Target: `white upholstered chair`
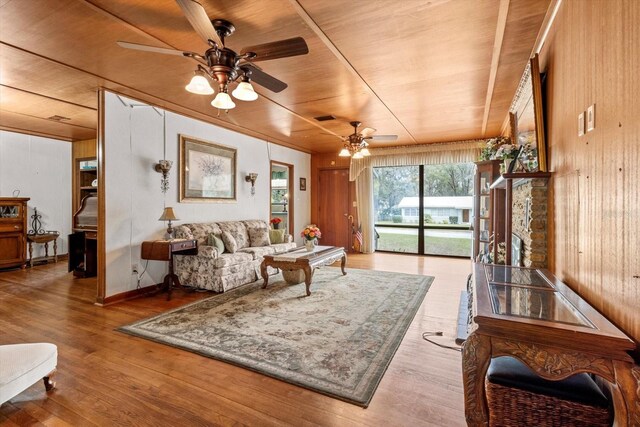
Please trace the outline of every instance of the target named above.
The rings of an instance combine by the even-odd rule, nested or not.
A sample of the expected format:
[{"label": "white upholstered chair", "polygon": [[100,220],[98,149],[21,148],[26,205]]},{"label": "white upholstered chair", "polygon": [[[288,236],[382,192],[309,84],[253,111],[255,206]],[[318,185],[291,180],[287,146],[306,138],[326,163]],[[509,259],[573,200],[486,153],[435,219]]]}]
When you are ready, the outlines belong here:
[{"label": "white upholstered chair", "polygon": [[52,390],[55,384],[51,381],[50,377],[55,371],[57,364],[57,348],[54,344],[46,343],[29,343],[27,344],[20,344],[0,345],[0,404],[4,403],[28,388],[39,380],[43,379],[45,388],[48,391]]}]

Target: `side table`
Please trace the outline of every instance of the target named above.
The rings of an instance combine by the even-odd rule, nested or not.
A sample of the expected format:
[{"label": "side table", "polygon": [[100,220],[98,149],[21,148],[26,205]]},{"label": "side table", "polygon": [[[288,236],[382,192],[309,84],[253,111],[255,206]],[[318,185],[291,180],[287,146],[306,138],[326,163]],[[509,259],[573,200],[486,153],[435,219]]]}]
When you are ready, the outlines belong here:
[{"label": "side table", "polygon": [[[57,264],[57,239],[60,234],[56,231],[49,231],[49,232],[38,234],[27,234],[26,237],[28,242],[29,262],[29,266],[33,268],[34,262],[43,261],[47,263],[52,260]],[[33,243],[40,244],[44,244],[45,251],[45,255],[41,257],[33,258]],[[48,244],[53,240],[53,256],[49,256]]]},{"label": "side table", "polygon": [[158,285],[161,290],[168,290],[167,300],[171,300],[171,294],[173,287],[182,287],[177,276],[174,272],[173,261],[173,256],[176,252],[181,255],[198,255],[198,244],[196,239],[175,239],[173,240],[143,241],[141,248],[141,259],[163,261],[168,261],[169,265],[169,272],[164,278],[162,285]]}]

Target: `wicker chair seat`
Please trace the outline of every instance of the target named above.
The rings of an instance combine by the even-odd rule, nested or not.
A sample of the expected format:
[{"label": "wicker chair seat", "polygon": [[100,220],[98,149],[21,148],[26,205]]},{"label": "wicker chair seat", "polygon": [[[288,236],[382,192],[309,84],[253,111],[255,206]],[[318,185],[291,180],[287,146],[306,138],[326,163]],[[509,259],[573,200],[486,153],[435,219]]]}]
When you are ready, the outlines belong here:
[{"label": "wicker chair seat", "polygon": [[489,414],[490,427],[509,426],[536,426],[545,427],[560,426],[565,427],[572,426],[576,427],[611,426],[612,414],[610,401],[602,392],[593,379],[586,373],[578,374],[561,381],[548,381],[538,376],[521,362],[511,357],[499,357],[491,360],[485,383]]}]

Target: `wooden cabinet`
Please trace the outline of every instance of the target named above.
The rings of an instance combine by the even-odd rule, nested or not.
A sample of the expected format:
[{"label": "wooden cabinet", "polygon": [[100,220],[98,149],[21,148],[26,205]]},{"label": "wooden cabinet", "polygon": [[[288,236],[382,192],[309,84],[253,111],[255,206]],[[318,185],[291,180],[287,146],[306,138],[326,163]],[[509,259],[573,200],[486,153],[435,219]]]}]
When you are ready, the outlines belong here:
[{"label": "wooden cabinet", "polygon": [[491,255],[492,259],[496,259],[497,244],[491,245],[492,240],[498,243],[504,242],[504,191],[496,190],[491,190],[491,185],[500,175],[500,165],[501,161],[497,160],[484,161],[476,162],[476,170],[474,182],[474,207],[473,230],[473,246],[472,259],[480,261],[492,252]]},{"label": "wooden cabinet", "polygon": [[74,211],[78,210],[81,205],[81,201],[87,196],[91,194],[97,194],[98,189],[97,184],[97,160],[94,156],[89,158],[81,158],[75,159],[74,166],[74,195]]},{"label": "wooden cabinet", "polygon": [[26,244],[27,222],[27,202],[31,199],[27,198],[0,198],[0,268],[24,267],[26,262]]}]

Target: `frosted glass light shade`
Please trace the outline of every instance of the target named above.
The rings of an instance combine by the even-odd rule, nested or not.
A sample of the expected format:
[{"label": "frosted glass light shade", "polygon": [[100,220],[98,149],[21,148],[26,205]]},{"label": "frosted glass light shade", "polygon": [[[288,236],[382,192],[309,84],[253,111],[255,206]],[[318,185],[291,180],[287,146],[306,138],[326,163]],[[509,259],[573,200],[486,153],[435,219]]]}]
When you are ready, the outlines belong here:
[{"label": "frosted glass light shade", "polygon": [[363,158],[363,154],[362,153],[358,151],[359,152],[354,153],[353,158],[354,159],[361,159]]},{"label": "frosted glass light shade", "polygon": [[210,95],[214,93],[214,89],[210,86],[209,82],[205,76],[201,72],[195,74],[192,78],[190,82],[185,88],[188,91],[195,94],[204,95]]},{"label": "frosted glass light shade", "polygon": [[248,82],[240,82],[236,88],[232,93],[233,96],[238,99],[244,101],[253,101],[258,98],[258,94],[254,90],[253,86]]},{"label": "frosted glass light shade", "polygon": [[235,108],[235,104],[227,93],[223,92],[219,92],[211,103],[212,106],[219,109],[227,110]]},{"label": "frosted glass light shade", "polygon": [[339,156],[342,157],[348,157],[350,156],[350,152],[345,148],[344,148],[340,151]]},{"label": "frosted glass light shade", "polygon": [[368,148],[365,147],[360,150],[360,152],[362,155],[363,156],[370,156],[371,154],[368,149]]}]

